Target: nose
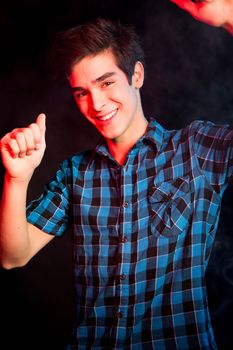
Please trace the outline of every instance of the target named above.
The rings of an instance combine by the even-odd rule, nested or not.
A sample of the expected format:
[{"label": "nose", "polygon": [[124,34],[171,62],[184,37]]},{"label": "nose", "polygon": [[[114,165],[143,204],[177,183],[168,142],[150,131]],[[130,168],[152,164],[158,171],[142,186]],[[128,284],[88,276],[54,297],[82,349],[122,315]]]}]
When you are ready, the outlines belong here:
[{"label": "nose", "polygon": [[106,99],[104,93],[100,91],[96,90],[97,91],[92,91],[91,95],[91,99],[92,107],[94,111],[99,112],[103,109],[106,103]]}]

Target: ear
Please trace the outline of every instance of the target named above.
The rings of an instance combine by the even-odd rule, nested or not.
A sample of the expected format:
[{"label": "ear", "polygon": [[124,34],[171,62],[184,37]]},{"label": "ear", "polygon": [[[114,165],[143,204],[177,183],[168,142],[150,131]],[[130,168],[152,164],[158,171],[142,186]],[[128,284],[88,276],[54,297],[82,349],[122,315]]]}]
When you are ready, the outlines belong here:
[{"label": "ear", "polygon": [[139,61],[137,61],[134,68],[134,73],[132,77],[132,84],[134,87],[139,89],[140,88],[143,86],[144,78],[144,69],[143,64]]}]

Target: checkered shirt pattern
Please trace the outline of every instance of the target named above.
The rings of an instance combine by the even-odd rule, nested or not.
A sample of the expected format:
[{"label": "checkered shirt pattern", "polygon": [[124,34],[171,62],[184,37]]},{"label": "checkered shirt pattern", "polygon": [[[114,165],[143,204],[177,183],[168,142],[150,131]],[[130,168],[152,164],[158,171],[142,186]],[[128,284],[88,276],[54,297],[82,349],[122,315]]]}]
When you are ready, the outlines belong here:
[{"label": "checkered shirt pattern", "polygon": [[68,227],[72,227],[74,234],[73,246],[74,250],[74,273],[76,293],[76,304],[78,320],[73,342],[67,349],[90,349],[165,350],[216,349],[208,308],[205,272],[217,228],[221,199],[232,173],[232,148],[233,132],[226,126],[218,126],[210,122],[196,121],[181,130],[166,130],[154,120],[151,120],[146,133],[129,152],[124,166],[120,166],[109,153],[104,141],[92,151],[82,152],[64,161],[41,197],[31,203],[27,210],[28,221],[45,232],[60,236]]}]

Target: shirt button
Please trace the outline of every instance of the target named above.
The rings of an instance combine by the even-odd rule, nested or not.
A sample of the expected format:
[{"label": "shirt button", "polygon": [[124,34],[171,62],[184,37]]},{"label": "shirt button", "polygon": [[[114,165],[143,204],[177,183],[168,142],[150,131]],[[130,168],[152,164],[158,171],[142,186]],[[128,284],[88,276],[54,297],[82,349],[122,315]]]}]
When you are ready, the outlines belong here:
[{"label": "shirt button", "polygon": [[125,274],[121,274],[120,277],[121,280],[123,280],[127,277],[126,276]]},{"label": "shirt button", "polygon": [[128,208],[129,204],[128,202],[124,202],[123,205],[124,208]]},{"label": "shirt button", "polygon": [[126,243],[127,241],[127,237],[126,236],[122,236],[120,240],[122,244],[123,243]]},{"label": "shirt button", "polygon": [[123,317],[123,313],[121,312],[117,312],[117,314],[116,314],[118,318],[122,318]]}]

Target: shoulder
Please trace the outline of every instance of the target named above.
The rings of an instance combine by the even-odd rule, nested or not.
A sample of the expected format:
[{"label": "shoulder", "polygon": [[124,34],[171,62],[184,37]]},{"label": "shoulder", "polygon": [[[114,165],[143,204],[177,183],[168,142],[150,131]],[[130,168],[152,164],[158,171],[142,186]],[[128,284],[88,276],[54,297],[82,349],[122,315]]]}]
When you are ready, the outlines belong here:
[{"label": "shoulder", "polygon": [[225,143],[228,143],[232,141],[233,137],[233,132],[232,127],[231,127],[227,124],[220,124],[214,123],[210,121],[196,121],[192,123],[191,122],[190,127],[194,135],[194,137],[195,143],[208,147],[215,144],[216,145],[222,143],[222,147]]},{"label": "shoulder", "polygon": [[165,144],[172,145],[173,148],[189,149],[195,153],[202,154],[203,151],[207,152],[211,149],[216,150],[223,150],[228,148],[232,145],[233,139],[233,131],[228,124],[216,124],[211,121],[196,120],[180,129],[170,130],[164,129],[164,135],[163,139]]},{"label": "shoulder", "polygon": [[194,142],[200,142],[205,139],[212,140],[210,139],[217,141],[215,140],[231,139],[232,137],[232,128],[227,124],[217,124],[211,121],[200,120],[196,120],[194,121],[193,121],[188,125],[179,130],[171,131],[172,134],[175,135],[182,137],[182,136],[186,138],[189,137],[189,138],[193,138]]}]

